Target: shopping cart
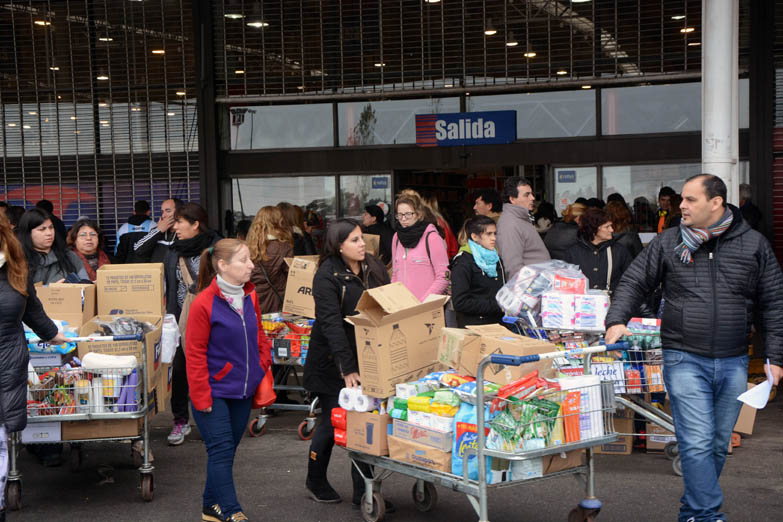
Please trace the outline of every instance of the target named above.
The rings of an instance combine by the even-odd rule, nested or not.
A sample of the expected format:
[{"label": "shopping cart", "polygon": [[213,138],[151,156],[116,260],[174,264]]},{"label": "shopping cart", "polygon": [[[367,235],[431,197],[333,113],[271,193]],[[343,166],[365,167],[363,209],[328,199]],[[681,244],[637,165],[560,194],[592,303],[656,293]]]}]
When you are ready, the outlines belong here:
[{"label": "shopping cart", "polygon": [[[27,377],[36,384],[29,387],[27,414],[28,427],[43,423],[77,423],[102,420],[126,420],[143,424],[140,435],[137,428],[132,436],[107,437],[100,438],[80,437],[64,441],[70,443],[70,466],[74,472],[83,465],[81,443],[129,441],[142,444],[140,449],[137,444],[130,444],[134,465],[139,468],[142,498],[146,501],[152,501],[154,490],[154,468],[151,464],[149,438],[150,391],[147,385],[147,351],[143,345],[141,363],[134,367],[110,368],[53,367],[38,367]],[[21,444],[21,432],[16,432],[9,437],[9,469],[6,493],[9,510],[18,510],[22,508],[22,475],[18,466],[18,455]],[[69,342],[126,341],[145,342],[144,337],[140,335],[95,336],[68,338]],[[44,438],[27,441],[23,444],[51,443],[55,441]],[[32,343],[40,343],[40,339],[32,339]]]},{"label": "shopping cart", "polygon": [[[252,420],[248,428],[251,436],[258,437],[265,433],[268,420],[274,411],[306,411],[307,415],[297,428],[300,440],[310,440],[314,433],[317,417],[320,412],[317,397],[309,393],[302,384],[302,373],[308,350],[313,320],[287,313],[275,313],[262,315],[262,325],[266,335],[273,343],[272,353],[274,364],[280,367],[275,377],[274,389],[278,392],[292,392],[300,394],[302,402],[298,404],[277,402],[266,408],[262,408],[256,418]],[[292,379],[295,384],[288,384]]]},{"label": "shopping cart", "polygon": [[[365,493],[360,507],[363,519],[368,522],[377,522],[385,518],[385,505],[381,492],[382,482],[396,472],[417,479],[412,491],[414,505],[419,511],[428,512],[437,504],[437,484],[465,494],[482,522],[488,521],[488,490],[517,486],[573,474],[584,479],[586,496],[568,515],[569,522],[593,521],[603,505],[595,496],[593,447],[614,441],[618,437],[614,431],[612,414],[615,410],[615,397],[611,383],[602,382],[598,385],[572,389],[568,391],[600,398],[598,402],[575,413],[557,416],[554,420],[566,423],[574,421],[578,432],[587,418],[595,430],[591,432],[592,436],[555,445],[530,449],[507,450],[487,448],[486,420],[483,406],[477,408],[477,443],[475,448],[466,448],[463,457],[463,477],[384,457],[370,455],[351,449],[347,450],[352,463],[363,477],[365,484]],[[488,482],[486,457],[522,462],[557,455],[577,450],[585,450],[585,460],[583,465],[534,478],[516,480],[512,467],[511,480],[493,483]],[[484,396],[484,373],[488,365],[513,366],[561,357],[562,351],[525,356],[491,354],[480,362],[477,373],[476,404],[491,404],[495,409],[500,399]],[[596,353],[626,348],[626,343],[615,346],[602,346],[578,349],[578,353]],[[475,456],[478,466],[477,480],[470,479],[468,460]],[[373,465],[373,474],[367,477],[358,463]],[[567,392],[553,390],[553,394]]]}]

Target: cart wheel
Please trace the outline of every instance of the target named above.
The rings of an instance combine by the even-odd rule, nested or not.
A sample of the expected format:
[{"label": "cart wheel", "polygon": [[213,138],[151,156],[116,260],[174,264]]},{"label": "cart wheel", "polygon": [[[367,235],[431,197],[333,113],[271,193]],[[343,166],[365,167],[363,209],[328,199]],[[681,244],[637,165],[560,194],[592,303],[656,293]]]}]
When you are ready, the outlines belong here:
[{"label": "cart wheel", "polygon": [[675,474],[681,477],[683,475],[682,470],[681,463],[681,459],[680,455],[678,455],[673,459],[672,464],[673,470]]},{"label": "cart wheel", "polygon": [[384,498],[377,492],[372,493],[372,507],[369,513],[363,501],[362,506],[362,513],[363,519],[367,522],[381,522],[385,517],[386,508]]},{"label": "cart wheel", "polygon": [[252,437],[257,437],[261,436],[265,433],[266,429],[266,420],[260,420],[260,418],[255,418],[251,423],[249,427],[249,432]]},{"label": "cart wheel", "polygon": [[154,492],[154,477],[152,473],[144,473],[141,477],[141,491],[142,497],[144,501],[149,502],[153,500]]},{"label": "cart wheel", "polygon": [[571,511],[568,516],[568,522],[594,522],[600,512],[600,509],[586,509],[579,506]]},{"label": "cart wheel", "polygon": [[672,441],[668,443],[664,448],[664,453],[669,459],[673,460],[679,453],[679,448],[677,442]]},{"label": "cart wheel", "polygon": [[21,481],[11,481],[7,483],[6,496],[7,494],[7,506],[9,510],[13,511],[17,511],[22,509],[22,494]]},{"label": "cart wheel", "polygon": [[414,482],[412,493],[414,504],[417,510],[421,512],[428,512],[432,510],[437,503],[438,498],[437,495],[437,491],[434,485],[429,482],[424,482],[423,492],[419,494],[416,484]]},{"label": "cart wheel", "polygon": [[298,428],[298,434],[300,439],[304,441],[311,440],[314,434],[315,428],[308,428],[308,420],[303,420],[300,424]]}]

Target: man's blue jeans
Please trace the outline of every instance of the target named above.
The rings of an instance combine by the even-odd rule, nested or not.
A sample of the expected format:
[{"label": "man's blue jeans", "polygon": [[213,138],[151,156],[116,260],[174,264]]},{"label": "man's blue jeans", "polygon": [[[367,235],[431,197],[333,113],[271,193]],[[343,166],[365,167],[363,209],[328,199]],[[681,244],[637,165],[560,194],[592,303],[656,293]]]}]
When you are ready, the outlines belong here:
[{"label": "man's blue jeans", "polygon": [[194,410],[193,415],[206,446],[208,457],[206,483],[203,495],[203,506],[219,505],[223,513],[227,517],[241,510],[237,497],[233,477],[233,465],[235,453],[247,425],[251,409],[252,398],[242,399],[223,399],[213,397],[212,412],[205,413]]},{"label": "man's blue jeans", "polygon": [[672,349],[663,349],[664,380],[670,399],[681,459],[684,484],[684,494],[678,520],[684,522],[691,519],[697,522],[710,522],[726,519],[720,509],[723,499],[718,480],[725,461],[732,432],[742,404],[736,398],[747,389],[748,355],[723,358],[712,358]]}]

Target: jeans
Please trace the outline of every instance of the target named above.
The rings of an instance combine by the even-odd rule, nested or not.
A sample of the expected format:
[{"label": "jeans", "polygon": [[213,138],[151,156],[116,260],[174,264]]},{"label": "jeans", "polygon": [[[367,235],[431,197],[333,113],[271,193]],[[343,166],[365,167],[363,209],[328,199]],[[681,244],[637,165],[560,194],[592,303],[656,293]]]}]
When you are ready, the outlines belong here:
[{"label": "jeans", "polygon": [[183,339],[177,348],[172,363],[172,388],[171,405],[174,422],[188,422],[189,418],[189,388],[186,370],[186,360],[184,352]]},{"label": "jeans", "polygon": [[206,446],[208,457],[206,483],[203,495],[203,507],[218,504],[226,517],[242,510],[237,498],[233,477],[233,464],[236,451],[248,422],[251,409],[252,398],[242,399],[223,399],[213,397],[212,412],[205,413],[194,410],[193,415]]},{"label": "jeans", "polygon": [[723,358],[712,358],[672,349],[663,349],[664,381],[670,398],[683,473],[684,489],[678,521],[712,522],[725,519],[725,515],[719,511],[723,501],[719,478],[725,462],[732,431],[738,417],[742,403],[736,398],[747,389],[748,355]]}]

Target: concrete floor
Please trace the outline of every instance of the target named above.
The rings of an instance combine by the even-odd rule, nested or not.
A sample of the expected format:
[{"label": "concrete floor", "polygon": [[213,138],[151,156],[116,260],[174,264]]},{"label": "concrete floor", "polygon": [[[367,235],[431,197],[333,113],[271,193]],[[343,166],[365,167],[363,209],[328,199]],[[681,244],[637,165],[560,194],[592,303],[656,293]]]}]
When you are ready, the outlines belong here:
[{"label": "concrete floor", "polygon": [[[9,522],[124,521],[199,521],[206,457],[196,429],[181,447],[167,447],[166,442],[170,419],[166,413],[153,420],[152,446],[155,456],[155,499],[148,504],[140,498],[138,472],[132,467],[129,444],[99,443],[84,445],[84,468],[75,474],[66,467],[42,468],[33,457],[22,451],[20,462],[23,478],[23,511],[8,513]],[[265,436],[245,439],[239,448],[235,468],[238,495],[250,520],[347,522],[362,519],[358,511],[351,509],[349,467],[345,452],[336,448],[330,470],[330,482],[346,501],[336,505],[319,505],[306,497],[304,487],[308,443],[298,440],[296,429],[303,416],[297,412],[271,418]],[[754,435],[745,438],[727,463],[721,481],[725,496],[724,508],[730,521],[783,521],[783,400],[779,399],[758,413]],[[604,504],[599,521],[676,521],[682,480],[673,474],[670,461],[662,455],[635,453],[630,456],[597,455],[597,492]],[[494,492],[490,495],[490,519],[494,522],[563,522],[584,494],[581,483],[569,476]],[[478,520],[464,495],[439,487],[439,504],[430,514],[417,513],[411,500],[412,479],[396,475],[384,483],[384,495],[397,505],[397,513],[388,515],[386,520],[420,522],[439,520],[454,522]]]}]

